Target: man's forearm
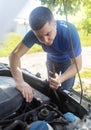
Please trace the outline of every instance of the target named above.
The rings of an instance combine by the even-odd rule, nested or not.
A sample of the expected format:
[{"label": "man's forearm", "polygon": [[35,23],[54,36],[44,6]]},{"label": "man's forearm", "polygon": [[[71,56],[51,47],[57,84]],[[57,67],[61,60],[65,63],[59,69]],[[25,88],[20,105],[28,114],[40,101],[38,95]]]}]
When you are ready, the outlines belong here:
[{"label": "man's forearm", "polygon": [[[82,58],[81,55],[80,55],[75,59],[75,61],[74,61],[74,59],[71,60],[71,64],[68,68],[63,74],[59,76],[60,77],[60,82],[62,83],[63,82],[69,79],[72,77],[76,75],[77,71],[80,71],[82,67]],[[75,64],[75,62],[77,63]],[[76,66],[77,65],[77,66]],[[78,70],[77,70],[78,69]]]},{"label": "man's forearm", "polygon": [[23,80],[22,72],[20,62],[20,58],[17,56],[11,54],[9,58],[10,64],[11,72],[15,80],[15,81],[19,82]]},{"label": "man's forearm", "polygon": [[67,80],[76,75],[77,71],[75,64],[73,64],[61,75],[59,75],[60,79],[60,81],[61,83]]}]

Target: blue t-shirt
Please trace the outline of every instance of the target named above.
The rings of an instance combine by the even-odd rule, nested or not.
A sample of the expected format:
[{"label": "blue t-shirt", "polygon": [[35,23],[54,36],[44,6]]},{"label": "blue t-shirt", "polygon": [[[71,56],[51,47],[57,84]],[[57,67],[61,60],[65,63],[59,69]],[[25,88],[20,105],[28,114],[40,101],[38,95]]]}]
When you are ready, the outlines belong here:
[{"label": "blue t-shirt", "polygon": [[[79,36],[76,29],[74,25],[70,23],[66,24],[68,23],[64,21],[60,21],[58,20],[56,21],[57,23],[57,33],[52,45],[48,46],[40,42],[34,34],[32,30],[29,31],[25,36],[22,41],[27,47],[31,48],[34,44],[38,44],[41,45],[44,51],[48,53],[47,54],[48,58],[52,60],[52,61],[59,62],[59,63],[62,62],[66,62],[70,60],[70,58],[73,58],[75,56],[76,57],[81,54],[81,45]],[[72,43],[72,47],[71,45]],[[73,53],[74,51],[74,55]]]}]

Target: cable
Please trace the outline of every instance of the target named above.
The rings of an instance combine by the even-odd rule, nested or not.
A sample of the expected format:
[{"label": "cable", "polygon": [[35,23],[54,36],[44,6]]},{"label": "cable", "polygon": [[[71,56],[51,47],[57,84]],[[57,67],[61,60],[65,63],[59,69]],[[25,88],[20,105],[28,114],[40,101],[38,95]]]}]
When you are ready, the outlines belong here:
[{"label": "cable", "polygon": [[65,6],[65,0],[63,0],[64,11],[66,19],[67,26],[68,28],[68,33],[70,41],[71,49],[72,47],[72,52],[74,59],[74,60],[76,67],[79,79],[81,88],[81,94],[80,103],[81,105],[83,94],[83,90],[81,78],[80,76],[78,67],[76,61],[75,57],[74,52],[72,41],[72,39],[70,31],[68,22],[67,13]]}]

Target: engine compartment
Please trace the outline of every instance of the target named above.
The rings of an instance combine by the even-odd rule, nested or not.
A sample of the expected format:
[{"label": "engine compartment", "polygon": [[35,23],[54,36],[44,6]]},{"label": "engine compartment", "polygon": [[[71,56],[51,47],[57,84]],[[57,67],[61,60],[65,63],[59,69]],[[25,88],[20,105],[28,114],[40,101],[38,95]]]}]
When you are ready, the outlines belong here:
[{"label": "engine compartment", "polygon": [[38,95],[35,97],[34,98],[32,102],[31,103],[27,103],[24,101],[19,109],[20,110],[18,110],[10,115],[6,117],[2,120],[0,121],[1,129],[2,130],[16,130],[20,129],[18,130],[28,129],[32,122],[38,121],[39,120],[44,121],[51,125],[53,129],[54,130],[65,130],[69,128],[70,130],[73,129],[73,123],[66,119],[59,109],[57,105],[51,102],[49,98],[35,90],[36,93],[42,95],[40,96],[47,99],[44,101],[38,97]]},{"label": "engine compartment", "polygon": [[[4,64],[0,64],[0,89],[2,90],[0,95],[4,97],[1,101],[0,99],[0,130],[28,130],[33,122],[40,121],[44,121],[49,124],[52,128],[54,130],[83,130],[83,128],[87,129],[91,129],[91,104],[90,100],[89,102],[84,96],[80,105],[79,101],[80,103],[80,94],[76,92],[73,90],[69,92],[70,91],[64,91],[60,89],[54,92],[53,90],[49,89],[48,81],[47,80],[43,80],[35,75],[31,74],[32,73],[24,69],[22,70],[23,72],[24,80],[30,84],[33,87],[34,91],[34,97],[32,102],[31,103],[27,103],[23,98],[20,93],[16,90],[14,81],[10,72],[8,65]],[[68,119],[65,115],[69,114],[70,112],[70,115]],[[14,93],[13,95],[11,94]],[[7,95],[6,97],[4,96]],[[18,98],[18,103],[17,101]],[[7,108],[5,109],[2,108]],[[3,93],[4,91],[4,95]],[[6,114],[5,112],[6,110]]]},{"label": "engine compartment", "polygon": [[[74,121],[71,121],[65,118],[64,114],[59,110],[58,106],[53,103],[50,102],[50,99],[46,98],[47,100],[44,101],[40,99],[37,98],[39,97],[35,97],[31,103],[26,103],[25,100],[19,110],[13,113],[6,118],[4,118],[4,119],[0,121],[1,130],[28,130],[33,122],[40,121],[44,121],[50,125],[53,129],[54,130],[83,130],[83,128],[89,128],[90,130],[91,126],[91,116],[90,114],[90,118],[85,117],[85,118],[81,120],[81,119],[77,117],[76,116]],[[41,95],[44,96],[43,98],[45,98],[45,96],[46,95]]]}]

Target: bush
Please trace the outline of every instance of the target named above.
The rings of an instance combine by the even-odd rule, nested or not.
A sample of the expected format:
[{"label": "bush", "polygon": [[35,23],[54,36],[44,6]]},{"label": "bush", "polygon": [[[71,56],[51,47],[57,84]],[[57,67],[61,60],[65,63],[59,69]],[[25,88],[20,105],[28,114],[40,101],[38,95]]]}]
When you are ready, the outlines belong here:
[{"label": "bush", "polygon": [[0,54],[1,58],[3,56],[8,56],[17,44],[19,43],[23,36],[18,35],[15,33],[10,33],[6,35],[5,38],[4,42],[5,43],[1,44],[0,49]]},{"label": "bush", "polygon": [[85,47],[91,46],[91,34],[90,34],[87,36],[83,34],[80,35],[80,36],[82,47],[87,46]]},{"label": "bush", "polygon": [[[23,36],[19,35],[15,33],[10,33],[6,35],[3,45],[1,42],[0,51],[0,57],[8,56],[18,43],[22,40]],[[43,51],[41,46],[37,45],[36,43],[29,51],[28,53],[31,53]]]}]

